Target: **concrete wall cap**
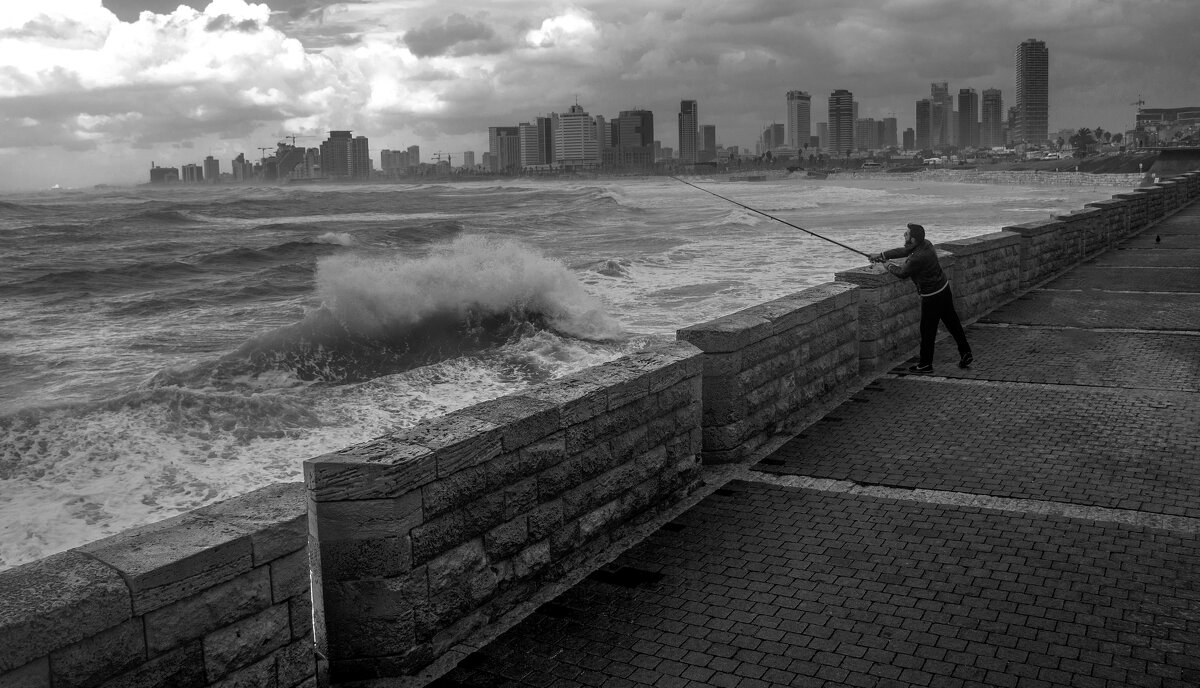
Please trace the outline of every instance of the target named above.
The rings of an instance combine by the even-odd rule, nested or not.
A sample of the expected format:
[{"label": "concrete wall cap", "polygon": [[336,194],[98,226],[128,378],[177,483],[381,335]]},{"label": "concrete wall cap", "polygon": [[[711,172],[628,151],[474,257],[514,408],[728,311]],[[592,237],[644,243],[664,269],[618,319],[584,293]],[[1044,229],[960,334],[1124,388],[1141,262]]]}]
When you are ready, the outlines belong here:
[{"label": "concrete wall cap", "polygon": [[307,535],[307,492],[303,482],[273,484],[233,498],[196,510],[197,513],[231,525],[250,534],[254,555],[254,564],[259,565],[305,547]]}]

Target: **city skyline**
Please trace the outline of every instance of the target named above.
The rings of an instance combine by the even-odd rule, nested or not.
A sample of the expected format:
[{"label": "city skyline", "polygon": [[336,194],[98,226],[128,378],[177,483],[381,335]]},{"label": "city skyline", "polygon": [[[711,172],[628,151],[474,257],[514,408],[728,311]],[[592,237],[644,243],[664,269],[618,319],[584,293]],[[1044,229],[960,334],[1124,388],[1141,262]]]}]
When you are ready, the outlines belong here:
[{"label": "city skyline", "polygon": [[49,0],[9,9],[0,22],[0,189],[142,182],[149,159],[169,164],[197,163],[210,155],[224,162],[293,136],[310,148],[334,130],[352,130],[370,136],[373,150],[419,145],[426,156],[488,150],[488,126],[525,122],[578,101],[595,117],[637,109],[658,113],[657,140],[678,151],[674,121],[681,100],[697,100],[700,125],[715,125],[719,145],[751,149],[766,127],[789,118],[784,93],[794,90],[812,94],[811,125],[815,136],[829,95],[840,88],[853,92],[860,118],[898,117],[900,131],[915,126],[915,104],[934,83],[946,82],[950,91],[1000,89],[1005,109],[1015,104],[1014,49],[1032,37],[1050,47],[1050,130],[1086,126],[1122,131],[1132,126],[1139,99],[1149,108],[1191,105],[1200,91],[1200,78],[1190,68],[1200,56],[1189,35],[1193,7],[1184,1],[1138,3],[1127,1],[1004,4],[915,0],[882,5],[872,2],[754,2],[738,4],[649,0],[634,7],[587,1],[568,6],[521,0],[492,3],[460,2],[451,11],[424,0],[386,6],[379,0],[345,4],[314,0],[186,2],[177,10],[173,0]]}]

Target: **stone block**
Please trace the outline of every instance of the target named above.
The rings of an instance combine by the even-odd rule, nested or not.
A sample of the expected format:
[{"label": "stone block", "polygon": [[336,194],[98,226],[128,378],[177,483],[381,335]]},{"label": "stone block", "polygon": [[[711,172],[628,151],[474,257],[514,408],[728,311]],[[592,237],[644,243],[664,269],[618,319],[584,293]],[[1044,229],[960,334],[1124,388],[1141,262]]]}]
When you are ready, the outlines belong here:
[{"label": "stone block", "polygon": [[311,499],[316,502],[387,498],[403,495],[423,486],[436,476],[437,460],[433,450],[394,436],[388,436],[308,460],[304,462],[305,480]]},{"label": "stone block", "polygon": [[272,598],[273,602],[278,603],[292,597],[308,593],[310,588],[310,581],[307,551],[301,550],[275,560],[270,563]]},{"label": "stone block", "polygon": [[584,371],[537,386],[524,392],[525,396],[545,401],[558,407],[560,415],[560,429],[583,422],[608,409],[608,389],[603,381],[590,375],[590,369]]},{"label": "stone block", "polygon": [[561,526],[550,533],[550,540],[551,560],[556,560],[577,548],[581,542],[578,520],[564,522]]},{"label": "stone block", "polygon": [[542,540],[526,547],[513,557],[513,571],[515,578],[524,579],[537,575],[542,572],[551,561],[549,540]]},{"label": "stone block", "polygon": [[0,671],[0,686],[7,688],[51,688],[49,662],[48,657],[43,656],[39,659],[28,663],[10,671]]},{"label": "stone block", "polygon": [[271,656],[229,674],[222,679],[211,684],[208,688],[277,688],[276,658]]},{"label": "stone block", "polygon": [[53,651],[118,625],[131,617],[130,593],[121,577],[109,567],[79,552],[69,551],[0,572],[0,675],[14,670]]},{"label": "stone block", "polygon": [[522,475],[532,476],[561,462],[567,458],[566,441],[566,432],[560,432],[555,435],[548,437],[537,443],[523,448],[518,452]]},{"label": "stone block", "polygon": [[342,540],[323,540],[318,545],[323,575],[333,580],[351,580],[399,575],[410,570],[412,566],[411,540],[409,536],[397,536],[366,539]]},{"label": "stone block", "polygon": [[528,514],[526,519],[529,539],[535,541],[544,539],[561,526],[563,522],[563,505],[561,499],[557,499],[539,506]]},{"label": "stone block", "polygon": [[615,499],[583,515],[579,520],[579,531],[581,540],[585,542],[605,531],[609,530],[610,524],[617,520],[621,507],[619,499]]},{"label": "stone block", "polygon": [[527,518],[520,517],[501,524],[485,533],[483,539],[485,552],[489,561],[497,561],[509,557],[525,546],[528,538]]},{"label": "stone block", "polygon": [[464,583],[431,596],[416,607],[413,613],[413,631],[417,642],[425,642],[463,618],[468,616],[476,605],[468,585]]},{"label": "stone block", "polygon": [[503,452],[514,452],[557,431],[561,423],[561,407],[544,399],[520,395],[510,395],[471,406],[461,412],[499,427]]},{"label": "stone block", "polygon": [[[580,454],[544,471],[537,476],[537,488],[540,501],[545,502],[586,480],[586,466],[589,462],[589,457],[584,454]],[[597,451],[607,451],[607,447],[592,447]]]},{"label": "stone block", "polygon": [[307,541],[307,495],[304,482],[274,484],[197,510],[194,512],[228,524],[250,534],[254,565],[258,566],[279,557],[303,548]]},{"label": "stone block", "polygon": [[424,521],[422,497],[421,491],[416,491],[390,498],[327,502],[309,502],[309,528],[311,533],[322,540],[371,539],[402,536]]},{"label": "stone block", "polygon": [[450,475],[461,469],[481,464],[499,456],[503,450],[501,425],[469,415],[465,409],[444,416],[423,420],[402,434],[408,442],[426,447],[435,453],[437,469],[437,477],[442,478]]},{"label": "stone block", "polygon": [[160,522],[132,529],[86,545],[78,549],[110,565],[122,574],[133,593],[133,609],[136,614],[143,614],[189,596],[249,571],[252,565],[252,547],[248,534],[228,524],[189,512]]},{"label": "stone block", "polygon": [[691,343],[706,353],[725,353],[738,351],[770,334],[772,330],[772,323],[765,318],[750,313],[740,312],[700,324],[694,325],[677,330],[677,339]]},{"label": "stone block", "polygon": [[232,580],[204,590],[197,594],[148,613],[144,617],[148,650],[151,655],[157,655],[196,639],[247,616],[267,609],[272,603],[270,572],[268,567],[260,567]]},{"label": "stone block", "polygon": [[427,562],[428,587],[431,595],[435,595],[456,585],[460,585],[468,576],[483,567],[487,561],[482,538],[476,538],[444,552]]},{"label": "stone block", "polygon": [[118,675],[144,662],[146,658],[145,635],[141,618],[135,618],[66,647],[50,652],[50,669],[54,686],[65,688],[80,688],[98,685],[107,679]]},{"label": "stone block", "polygon": [[406,652],[416,641],[414,630],[414,605],[424,602],[427,592],[421,578],[402,578],[338,583],[326,588],[326,621],[330,659],[341,659],[359,656],[384,656]]},{"label": "stone block", "polygon": [[216,681],[237,670],[257,662],[290,642],[291,630],[288,605],[284,604],[274,606],[211,633],[203,638],[204,659],[206,674],[209,681]]},{"label": "stone block", "polygon": [[536,508],[538,502],[538,489],[536,477],[531,477],[504,488],[505,501],[504,512],[504,519],[509,520]]},{"label": "stone block", "polygon": [[201,641],[194,641],[153,658],[131,670],[102,684],[100,688],[200,688],[210,682],[206,679],[202,646]]},{"label": "stone block", "polygon": [[419,565],[439,554],[476,537],[503,521],[504,507],[504,493],[496,493],[480,499],[456,511],[451,512],[411,530],[413,563]]},{"label": "stone block", "polygon": [[276,652],[277,672],[279,688],[296,688],[307,681],[315,681],[316,671],[316,664],[315,649],[311,640],[305,639],[290,643]]},{"label": "stone block", "polygon": [[293,640],[303,639],[311,643],[315,642],[312,595],[302,595],[292,598],[288,602],[292,636]]}]

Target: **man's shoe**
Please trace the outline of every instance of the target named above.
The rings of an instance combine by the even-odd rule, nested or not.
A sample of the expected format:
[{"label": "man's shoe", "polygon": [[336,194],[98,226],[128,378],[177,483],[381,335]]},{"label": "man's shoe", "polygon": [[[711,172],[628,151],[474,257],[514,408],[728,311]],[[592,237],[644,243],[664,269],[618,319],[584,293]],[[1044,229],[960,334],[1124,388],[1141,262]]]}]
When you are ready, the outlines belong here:
[{"label": "man's shoe", "polygon": [[908,370],[911,373],[923,374],[924,373],[933,373],[933,368],[931,364],[927,364],[925,365],[914,365],[909,367]]},{"label": "man's shoe", "polygon": [[969,368],[973,361],[973,354],[969,352],[962,355],[959,362],[958,366],[964,369]]}]

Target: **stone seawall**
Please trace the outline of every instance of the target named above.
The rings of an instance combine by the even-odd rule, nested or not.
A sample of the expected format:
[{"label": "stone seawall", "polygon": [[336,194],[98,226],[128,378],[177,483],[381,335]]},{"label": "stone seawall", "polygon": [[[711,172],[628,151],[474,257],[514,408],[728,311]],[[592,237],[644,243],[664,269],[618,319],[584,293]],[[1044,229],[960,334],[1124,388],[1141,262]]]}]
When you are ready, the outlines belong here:
[{"label": "stone seawall", "polygon": [[[586,567],[639,527],[690,496],[704,474],[703,464],[746,460],[773,436],[799,429],[819,416],[819,408],[842,399],[916,348],[919,300],[911,285],[871,266],[838,273],[835,281],[679,331],[674,342],[422,423],[410,429],[305,462],[305,482],[276,485],[0,573],[0,685],[5,688],[269,686],[310,688],[409,676],[441,657],[461,656],[460,646],[558,581]],[[964,320],[973,320],[1200,198],[1200,173],[1189,173],[1055,218],[938,246]]]}]

